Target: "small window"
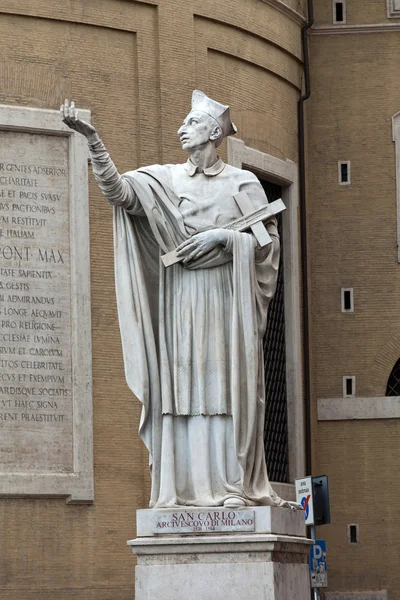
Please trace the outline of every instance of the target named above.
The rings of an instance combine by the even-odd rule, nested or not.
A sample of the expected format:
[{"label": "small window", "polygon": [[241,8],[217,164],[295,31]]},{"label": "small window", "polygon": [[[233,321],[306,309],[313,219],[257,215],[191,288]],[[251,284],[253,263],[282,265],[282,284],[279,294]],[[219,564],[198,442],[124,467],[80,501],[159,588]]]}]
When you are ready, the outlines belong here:
[{"label": "small window", "polygon": [[338,180],[340,185],[350,185],[351,181],[350,180],[350,161],[339,161],[338,164]]},{"label": "small window", "polygon": [[354,312],[354,299],[353,288],[342,288],[341,291],[341,311],[344,312]]},{"label": "small window", "polygon": [[343,396],[344,398],[349,397],[354,397],[356,394],[356,380],[355,376],[344,376],[343,379]]},{"label": "small window", "polygon": [[359,524],[350,524],[347,526],[348,536],[348,543],[351,544],[358,544],[359,542]]},{"label": "small window", "polygon": [[333,23],[336,24],[345,24],[346,22],[346,6],[345,1],[343,1],[333,0]]}]

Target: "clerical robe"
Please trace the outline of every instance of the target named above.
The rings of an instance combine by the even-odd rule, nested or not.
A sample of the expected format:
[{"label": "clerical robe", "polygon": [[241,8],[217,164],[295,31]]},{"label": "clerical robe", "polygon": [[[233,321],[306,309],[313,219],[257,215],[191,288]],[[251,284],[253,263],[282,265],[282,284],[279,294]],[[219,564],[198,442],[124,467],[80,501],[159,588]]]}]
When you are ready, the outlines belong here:
[{"label": "clerical robe", "polygon": [[282,505],[283,501],[273,491],[267,476],[263,439],[265,399],[262,342],[266,326],[268,304],[275,290],[279,259],[279,241],[275,220],[270,221],[267,227],[274,243],[265,248],[258,248],[252,233],[229,232],[228,246],[219,245],[206,255],[185,265],[181,263],[165,268],[159,256],[170,251],[196,233],[223,226],[242,215],[233,196],[240,191],[247,192],[255,208],[267,202],[263,189],[254,174],[227,165],[220,159],[210,168],[200,173],[190,159],[184,164],[145,167],[120,176],[101,142],[90,146],[94,174],[105,196],[114,207],[115,274],[118,309],[127,384],[143,405],[139,432],[149,451],[152,474],[151,507],[170,507],[182,505],[217,506],[232,497],[242,498],[248,505],[261,504]]}]

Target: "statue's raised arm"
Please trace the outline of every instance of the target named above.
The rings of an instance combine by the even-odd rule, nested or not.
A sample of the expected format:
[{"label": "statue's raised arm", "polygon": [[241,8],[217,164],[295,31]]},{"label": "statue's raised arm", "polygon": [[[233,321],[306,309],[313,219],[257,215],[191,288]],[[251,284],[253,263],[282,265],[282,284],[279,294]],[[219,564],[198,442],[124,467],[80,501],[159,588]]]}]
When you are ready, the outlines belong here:
[{"label": "statue's raised arm", "polygon": [[119,174],[117,169],[110,157],[94,126],[79,118],[79,112],[72,100],[70,104],[67,98],[60,108],[60,115],[63,122],[71,129],[85,136],[88,142],[94,176],[101,190],[106,198],[112,205],[121,207],[131,212],[131,214],[142,214],[142,209],[132,188],[126,180]]}]

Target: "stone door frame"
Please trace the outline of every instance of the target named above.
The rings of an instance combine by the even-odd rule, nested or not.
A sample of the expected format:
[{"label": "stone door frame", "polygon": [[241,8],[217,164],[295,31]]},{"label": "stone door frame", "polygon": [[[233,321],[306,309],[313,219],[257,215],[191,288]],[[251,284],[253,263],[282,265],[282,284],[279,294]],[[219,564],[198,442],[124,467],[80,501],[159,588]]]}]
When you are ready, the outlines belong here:
[{"label": "stone door frame", "polygon": [[[283,251],[285,259],[284,266],[285,331],[286,353],[286,367],[288,430],[289,480],[292,485],[295,478],[304,476],[305,470],[305,446],[303,384],[301,341],[300,278],[299,202],[298,183],[298,165],[292,161],[280,159],[247,146],[242,140],[229,137],[227,143],[228,163],[236,167],[252,170],[261,177],[281,186],[282,190],[282,198],[286,206],[286,210],[283,214]],[[287,490],[287,485],[274,483],[274,487],[279,494],[287,497],[292,490]]]}]

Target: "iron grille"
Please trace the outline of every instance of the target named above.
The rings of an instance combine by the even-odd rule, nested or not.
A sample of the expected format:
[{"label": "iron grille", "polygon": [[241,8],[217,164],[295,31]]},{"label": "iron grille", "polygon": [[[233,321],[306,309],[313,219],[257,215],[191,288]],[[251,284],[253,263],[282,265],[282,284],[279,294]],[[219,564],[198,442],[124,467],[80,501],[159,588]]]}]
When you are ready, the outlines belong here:
[{"label": "iron grille", "polygon": [[[281,256],[276,291],[269,307],[267,329],[263,340],[266,398],[266,409],[264,431],[264,440],[267,466],[269,479],[276,482],[288,482],[288,439],[287,416],[286,365],[285,330],[284,301],[284,293],[283,252],[281,243]],[[267,182],[261,181],[269,201],[271,202],[281,197],[281,190],[280,186]],[[278,215],[278,230],[282,240],[282,217]]]},{"label": "iron grille", "polygon": [[400,358],[394,366],[390,375],[387,383],[386,396],[400,396]]}]

